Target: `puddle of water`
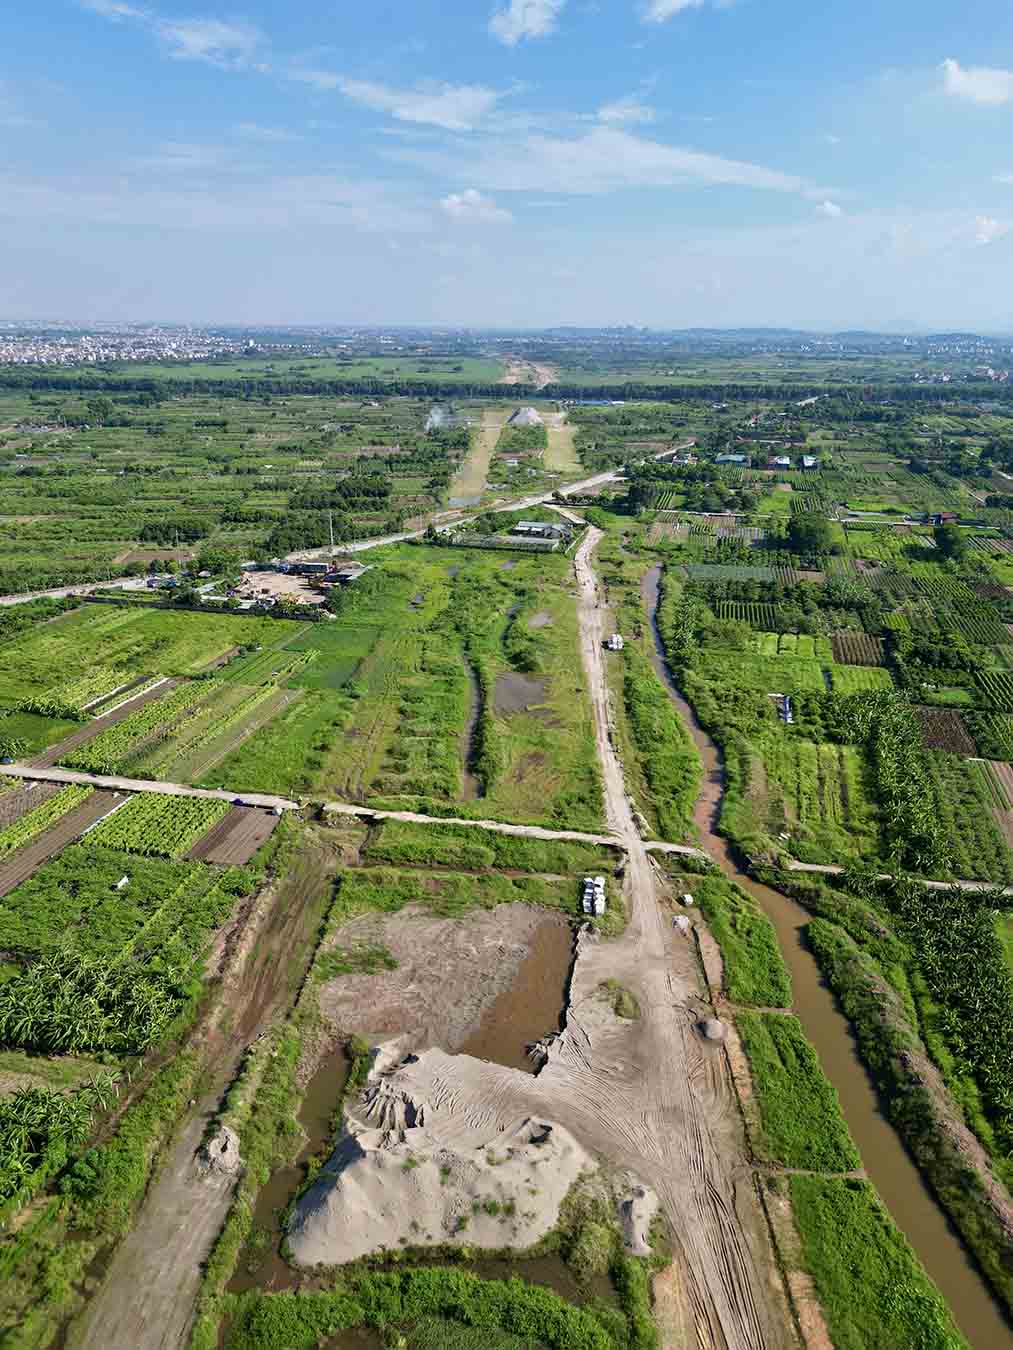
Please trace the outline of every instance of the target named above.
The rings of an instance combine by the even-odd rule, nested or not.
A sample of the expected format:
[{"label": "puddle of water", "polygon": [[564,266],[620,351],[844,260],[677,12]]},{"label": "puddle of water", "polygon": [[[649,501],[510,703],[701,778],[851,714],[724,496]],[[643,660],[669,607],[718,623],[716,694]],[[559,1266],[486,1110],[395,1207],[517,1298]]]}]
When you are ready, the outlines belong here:
[{"label": "puddle of water", "polygon": [[960,1237],[939,1205],[882,1109],[874,1084],[862,1062],[850,1024],[838,1007],[805,940],[803,930],[813,917],[793,900],[754,880],[740,868],[725,840],[715,832],[724,776],[719,749],[702,728],[672,679],[656,621],[661,566],[647,572],[642,588],[654,640],[652,655],[656,669],[698,747],[704,767],[703,786],[695,819],[702,845],[727,876],[756,898],[772,923],[793,983],[795,1012],[819,1056],[824,1071],[837,1090],[844,1114],[868,1175],[896,1223],[949,1304],[955,1320],[971,1346],[991,1349],[1013,1345],[1009,1323]]},{"label": "puddle of water", "polygon": [[525,711],[529,706],[544,704],[547,691],[547,680],[540,678],[535,678],[515,673],[508,673],[497,676],[494,691],[494,707],[496,712],[506,714]]},{"label": "puddle of water", "polygon": [[253,1232],[269,1234],[260,1260],[242,1263],[227,1286],[227,1292],[240,1293],[252,1288],[277,1291],[294,1288],[301,1278],[281,1257],[279,1248],[282,1236],[281,1219],[305,1177],[306,1165],[310,1158],[322,1152],[332,1138],[332,1121],[343,1093],[350,1066],[343,1049],[326,1057],[308,1084],[298,1115],[299,1122],[309,1139],[293,1165],[276,1170],[259,1192],[253,1213]]},{"label": "puddle of water", "polygon": [[480,1025],[460,1047],[460,1053],[532,1073],[536,1073],[536,1064],[528,1057],[527,1047],[551,1033],[561,1029],[573,956],[573,937],[569,925],[560,917],[548,916],[537,928],[511,987],[500,994],[485,1014]]},{"label": "puddle of water", "polygon": [[540,611],[531,617],[528,622],[529,629],[540,629],[553,623],[552,614],[546,611]]}]

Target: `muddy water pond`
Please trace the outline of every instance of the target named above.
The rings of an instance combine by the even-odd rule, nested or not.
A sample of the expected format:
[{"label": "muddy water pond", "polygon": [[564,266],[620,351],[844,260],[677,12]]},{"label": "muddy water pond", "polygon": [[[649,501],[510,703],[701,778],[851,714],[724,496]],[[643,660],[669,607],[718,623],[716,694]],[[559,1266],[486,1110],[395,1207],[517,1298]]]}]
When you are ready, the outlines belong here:
[{"label": "muddy water pond", "polygon": [[753,880],[738,864],[724,839],[715,832],[723,782],[723,766],[718,748],[703,729],[672,678],[656,621],[661,567],[648,571],[642,587],[654,641],[653,657],[655,668],[692,735],[704,767],[703,786],[695,821],[702,845],[725,874],[756,898],[772,923],[793,982],[794,1009],[840,1097],[842,1109],[869,1177],[894,1219],[949,1304],[957,1324],[975,1350],[996,1350],[1013,1345],[1009,1323],[971,1256],[933,1196],[882,1109],[877,1093],[860,1057],[850,1024],[840,1011],[805,940],[804,931],[812,916],[793,900]]},{"label": "muddy water pond", "polygon": [[573,935],[569,925],[559,917],[549,916],[538,926],[511,986],[498,996],[486,1012],[479,1026],[460,1047],[460,1053],[533,1073],[536,1067],[526,1051],[531,1044],[561,1029],[574,953]]},{"label": "muddy water pond", "polygon": [[309,1082],[297,1118],[308,1140],[293,1165],[275,1170],[258,1194],[253,1215],[253,1232],[268,1237],[266,1244],[261,1237],[260,1257],[242,1260],[227,1288],[229,1293],[240,1293],[252,1288],[279,1290],[294,1288],[299,1282],[299,1276],[281,1257],[279,1250],[282,1234],[281,1219],[304,1180],[308,1161],[323,1151],[331,1138],[334,1118],[341,1102],[350,1066],[344,1051],[339,1050],[326,1057]]},{"label": "muddy water pond", "polygon": [[525,711],[529,707],[543,704],[547,695],[548,684],[545,679],[527,676],[516,673],[507,673],[497,676],[494,688],[494,708],[497,713],[507,714]]}]

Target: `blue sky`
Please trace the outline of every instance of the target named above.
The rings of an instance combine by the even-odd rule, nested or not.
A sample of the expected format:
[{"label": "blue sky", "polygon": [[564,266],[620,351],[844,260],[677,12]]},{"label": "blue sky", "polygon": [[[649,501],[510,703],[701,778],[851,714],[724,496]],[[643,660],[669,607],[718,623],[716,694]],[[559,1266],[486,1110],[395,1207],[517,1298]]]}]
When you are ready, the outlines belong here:
[{"label": "blue sky", "polygon": [[0,247],[0,314],[16,317],[509,325],[584,324],[961,327],[1013,331],[1013,6],[993,0],[857,0],[830,6],[797,0],[433,0],[302,0],[180,4],[166,0],[44,0],[0,14]]}]

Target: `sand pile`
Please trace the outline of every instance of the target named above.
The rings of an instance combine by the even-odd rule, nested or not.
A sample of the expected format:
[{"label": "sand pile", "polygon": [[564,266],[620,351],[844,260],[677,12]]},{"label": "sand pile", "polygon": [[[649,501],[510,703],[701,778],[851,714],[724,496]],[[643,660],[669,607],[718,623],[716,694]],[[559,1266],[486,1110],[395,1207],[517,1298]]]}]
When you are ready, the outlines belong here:
[{"label": "sand pile", "polygon": [[[449,1242],[484,1248],[532,1245],[555,1225],[561,1202],[577,1177],[594,1164],[566,1129],[540,1117],[488,1118],[480,1123],[469,1113],[457,1114],[452,1100],[437,1105],[418,1096],[411,1079],[421,1060],[371,1085],[361,1120],[349,1119],[349,1131],[294,1211],[288,1234],[293,1259],[298,1265],[342,1264],[382,1248]],[[527,1076],[460,1055],[456,1060],[477,1080],[489,1071],[495,1079],[506,1073],[525,1081]]]}]

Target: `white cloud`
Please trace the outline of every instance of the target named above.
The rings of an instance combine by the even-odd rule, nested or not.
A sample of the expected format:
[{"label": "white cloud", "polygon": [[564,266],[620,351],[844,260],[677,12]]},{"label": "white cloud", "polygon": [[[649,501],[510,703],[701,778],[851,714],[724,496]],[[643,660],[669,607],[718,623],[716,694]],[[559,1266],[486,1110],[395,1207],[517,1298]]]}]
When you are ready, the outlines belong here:
[{"label": "white cloud", "polygon": [[162,41],[171,57],[176,59],[201,61],[226,69],[244,69],[252,66],[264,72],[268,68],[253,61],[264,41],[263,34],[254,26],[239,22],[227,22],[213,18],[194,17],[176,20],[163,19],[151,10],[133,5],[124,0],[79,0],[84,9],[115,22],[126,19],[140,23]]},{"label": "white cloud", "polygon": [[544,37],[555,31],[558,19],[564,7],[565,0],[511,0],[508,6],[495,12],[489,22],[489,32],[500,41],[512,47],[524,39]]},{"label": "white cloud", "polygon": [[309,85],[320,90],[328,91],[338,88],[342,81],[341,76],[325,70],[301,67],[292,67],[285,72],[288,79]]},{"label": "white cloud", "polygon": [[237,134],[247,139],[269,144],[283,143],[301,139],[297,133],[281,128],[266,126],[251,122],[244,122],[236,125],[234,129]]},{"label": "white cloud", "polygon": [[993,217],[985,215],[978,215],[975,221],[975,231],[974,235],[976,244],[986,246],[1005,236],[1011,228],[1008,223],[1002,222]]},{"label": "white cloud", "polygon": [[944,74],[943,90],[950,96],[964,99],[982,105],[1002,105],[1013,99],[1013,71],[987,67],[963,67],[953,58],[944,61],[942,67]]},{"label": "white cloud", "polygon": [[996,174],[992,177],[994,182],[1006,185],[1013,185],[1013,172],[1009,173]]},{"label": "white cloud", "polygon": [[387,112],[397,120],[436,126],[453,131],[469,131],[492,110],[502,95],[496,91],[483,86],[424,85],[408,90],[400,90],[368,81],[340,78],[338,85],[344,95],[358,103],[378,111]]},{"label": "white cloud", "polygon": [[132,19],[145,19],[149,16],[145,11],[121,0],[79,0],[82,7],[103,17],[115,20],[127,18]]},{"label": "white cloud", "polygon": [[179,142],[166,142],[161,145],[157,152],[134,161],[136,167],[177,172],[196,172],[219,167],[228,156],[228,152],[224,147],[213,145],[204,145]]},{"label": "white cloud", "polygon": [[805,185],[797,177],[757,165],[660,143],[614,127],[601,126],[576,139],[537,135],[497,144],[484,143],[476,153],[463,155],[433,150],[404,149],[387,151],[389,157],[480,184],[486,190],[546,192],[550,194],[595,195],[624,189],[679,186],[691,184],[737,185],[786,192],[802,192]]},{"label": "white cloud", "polygon": [[644,22],[661,23],[688,9],[701,7],[706,0],[649,0],[643,15]]},{"label": "white cloud", "polygon": [[824,200],[817,208],[819,213],[829,218],[835,219],[843,216],[843,211],[841,207],[831,200]]},{"label": "white cloud", "polygon": [[220,67],[236,69],[251,65],[262,41],[262,36],[256,28],[245,24],[225,22],[213,19],[194,18],[175,21],[162,20],[156,21],[155,30],[168,47],[170,55],[178,59],[203,61]]},{"label": "white cloud", "polygon": [[635,95],[629,95],[601,106],[596,113],[597,120],[608,125],[622,125],[651,123],[655,118],[654,110]]},{"label": "white cloud", "polygon": [[509,212],[497,206],[493,199],[474,189],[468,189],[460,193],[451,193],[440,201],[440,207],[450,218],[458,222],[470,224],[501,224],[510,222],[513,218]]}]

